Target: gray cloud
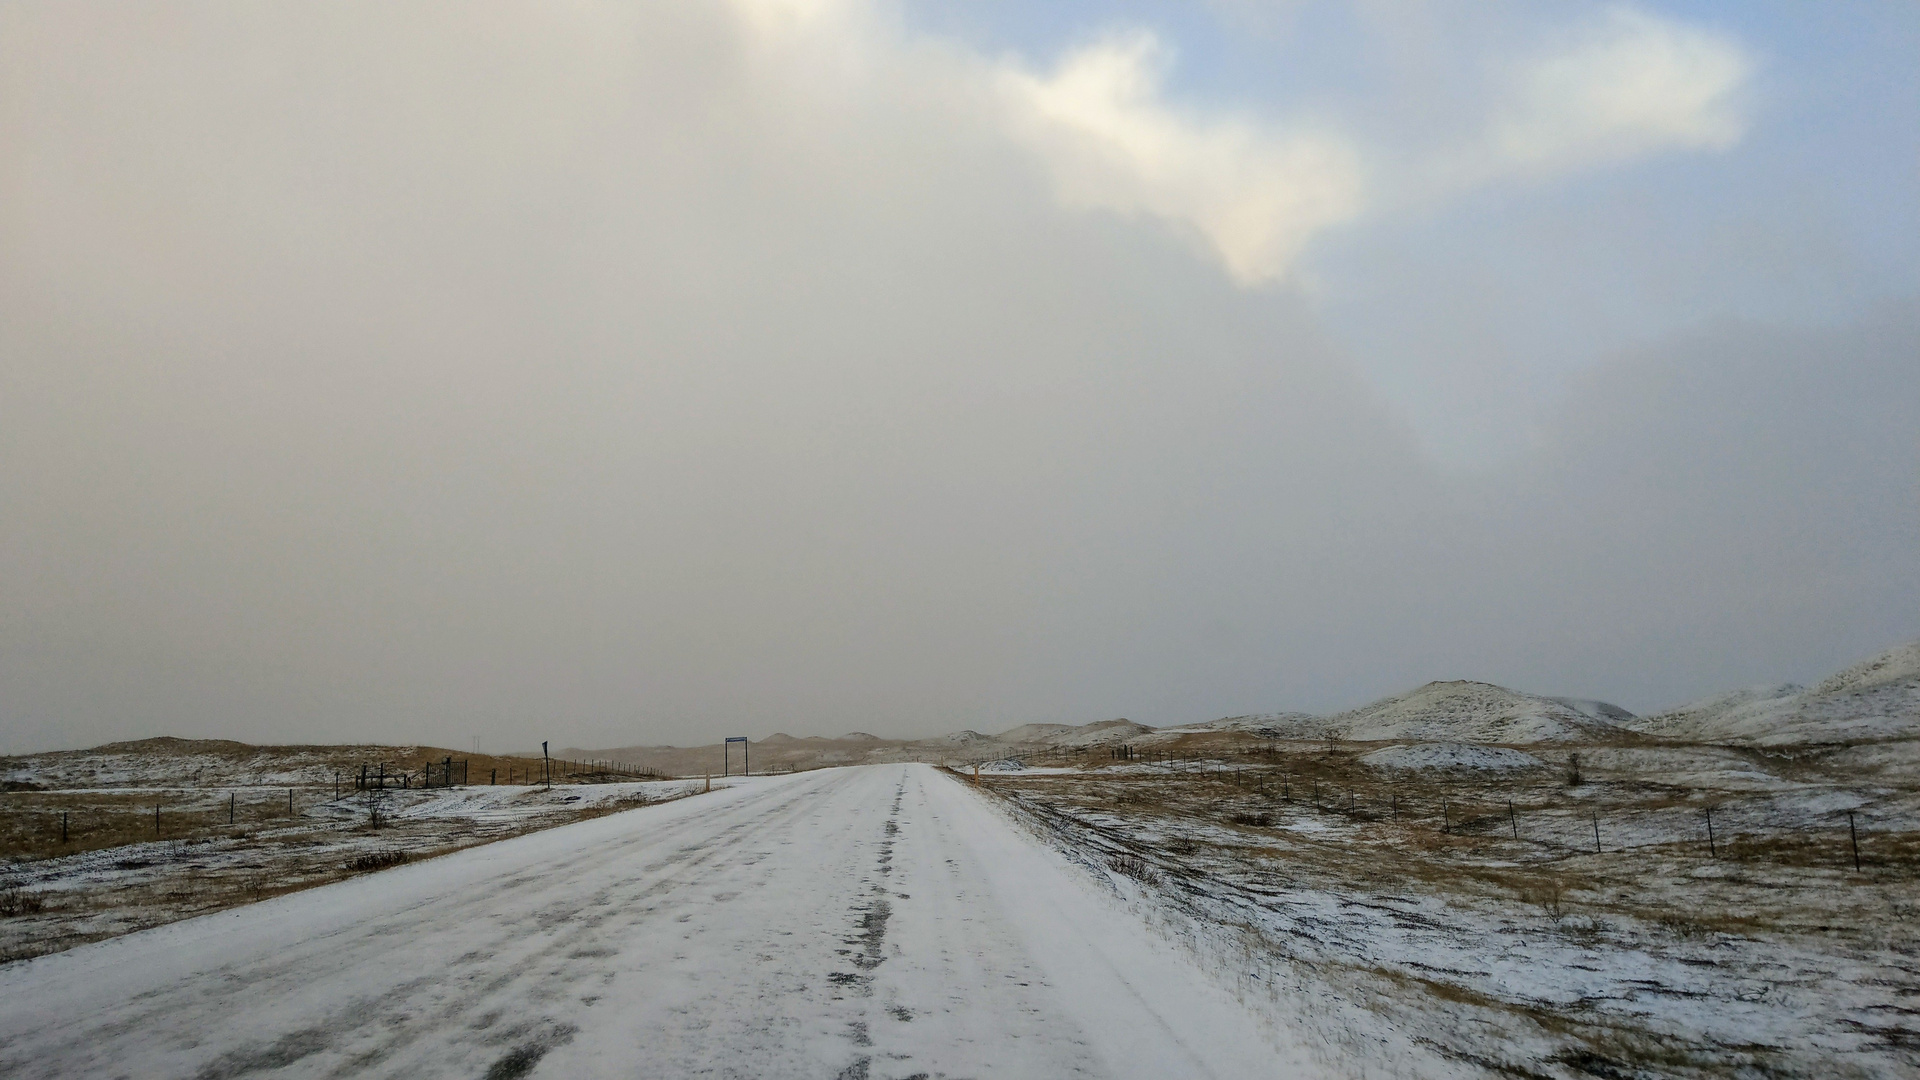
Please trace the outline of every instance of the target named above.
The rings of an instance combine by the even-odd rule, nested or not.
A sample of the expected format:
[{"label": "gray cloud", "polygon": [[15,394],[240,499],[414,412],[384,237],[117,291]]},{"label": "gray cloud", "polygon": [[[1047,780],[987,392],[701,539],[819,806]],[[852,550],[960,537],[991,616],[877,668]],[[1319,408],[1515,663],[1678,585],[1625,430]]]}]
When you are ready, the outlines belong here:
[{"label": "gray cloud", "polygon": [[1050,176],[941,66],[973,63],[933,45],[847,56],[769,57],[725,9],[428,12],[345,4],[311,9],[9,7],[0,21],[0,610],[0,720],[8,750],[162,732],[261,739],[484,738],[496,745],[700,740],[727,731],[939,730],[1124,714],[1154,723],[1264,707],[1341,705],[1435,675],[1472,675],[1648,706],[1740,679],[1809,676],[1916,629],[1912,433],[1914,320],[1903,308],[1860,328],[1778,338],[1748,326],[1700,334],[1599,369],[1533,456],[1478,479],[1440,474],[1301,298],[1238,289],[1177,236],[1057,205]]}]

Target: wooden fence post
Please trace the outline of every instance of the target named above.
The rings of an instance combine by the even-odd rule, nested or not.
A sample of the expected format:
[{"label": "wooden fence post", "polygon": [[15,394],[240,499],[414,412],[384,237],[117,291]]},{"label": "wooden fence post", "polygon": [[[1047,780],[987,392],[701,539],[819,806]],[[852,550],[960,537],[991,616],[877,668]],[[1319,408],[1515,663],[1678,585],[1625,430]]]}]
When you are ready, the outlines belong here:
[{"label": "wooden fence post", "polygon": [[1717,847],[1714,834],[1711,816],[1711,805],[1709,804],[1705,809],[1705,814],[1710,850],[1710,858],[1717,858]]},{"label": "wooden fence post", "polygon": [[1847,813],[1853,860],[1856,872],[1860,871],[1861,867],[1854,811],[1848,809]]},{"label": "wooden fence post", "polygon": [[1592,819],[1596,849],[1596,853],[1602,853],[1600,837],[1597,821],[1597,810],[1592,811]]},{"label": "wooden fence post", "polygon": [[1517,841],[1519,838],[1517,828],[1517,818],[1512,800],[1509,797],[1508,802],[1510,821],[1513,837]]}]

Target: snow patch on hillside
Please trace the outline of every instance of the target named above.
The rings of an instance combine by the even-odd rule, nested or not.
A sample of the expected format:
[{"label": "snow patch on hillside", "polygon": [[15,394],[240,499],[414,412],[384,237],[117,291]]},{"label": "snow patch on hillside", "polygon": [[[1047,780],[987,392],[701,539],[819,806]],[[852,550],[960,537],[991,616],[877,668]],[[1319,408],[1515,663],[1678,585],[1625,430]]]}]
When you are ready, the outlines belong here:
[{"label": "snow patch on hillside", "polygon": [[1504,747],[1476,746],[1454,743],[1424,743],[1420,744],[1393,746],[1364,755],[1358,760],[1375,769],[1415,771],[1437,770],[1478,772],[1522,770],[1544,766],[1545,762],[1527,753]]}]

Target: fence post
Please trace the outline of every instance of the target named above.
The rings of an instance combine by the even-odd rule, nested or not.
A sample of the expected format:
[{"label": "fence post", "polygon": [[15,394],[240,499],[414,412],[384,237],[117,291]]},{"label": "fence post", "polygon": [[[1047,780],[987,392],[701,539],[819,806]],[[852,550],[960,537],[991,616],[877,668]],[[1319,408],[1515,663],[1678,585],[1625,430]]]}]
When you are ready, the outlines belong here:
[{"label": "fence post", "polygon": [[294,792],[291,786],[288,790],[288,815],[290,819],[294,816]]},{"label": "fence post", "polygon": [[230,792],[229,821],[230,826],[234,824],[237,799],[237,794]]},{"label": "fence post", "polygon": [[1596,853],[1602,853],[1600,837],[1597,821],[1597,810],[1592,811],[1592,819],[1596,849]]},{"label": "fence post", "polygon": [[156,803],[154,814],[154,830],[156,839],[160,836],[160,817],[161,809],[160,804]]},{"label": "fence post", "polygon": [[1450,834],[1450,810],[1447,801],[1443,798],[1443,834]]},{"label": "fence post", "polygon": [[1848,809],[1847,813],[1854,866],[1858,873],[1861,868],[1854,811]]},{"label": "fence post", "polygon": [[1513,837],[1516,841],[1519,839],[1517,829],[1517,818],[1511,797],[1507,800],[1509,809],[1510,821]]},{"label": "fence post", "polygon": [[1717,847],[1715,839],[1711,817],[1711,805],[1709,804],[1705,809],[1706,822],[1710,849],[1710,858],[1717,858]]}]

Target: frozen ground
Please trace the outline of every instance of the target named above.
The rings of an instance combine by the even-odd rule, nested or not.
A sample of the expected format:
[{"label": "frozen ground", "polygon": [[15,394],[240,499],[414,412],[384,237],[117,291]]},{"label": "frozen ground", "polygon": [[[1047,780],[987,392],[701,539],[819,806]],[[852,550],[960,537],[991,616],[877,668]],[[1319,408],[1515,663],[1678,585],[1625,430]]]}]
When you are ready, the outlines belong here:
[{"label": "frozen ground", "polygon": [[[970,784],[925,765],[885,765],[756,779],[738,787],[507,840],[0,968],[0,1075],[11,1077],[478,1076],[955,1077],[1232,1077],[1365,1073],[1365,1068],[1326,1070],[1241,1005],[1229,988],[1123,906],[1123,898],[1019,829]],[[1429,1055],[1403,1041],[1392,1052],[1415,1064]]]},{"label": "frozen ground", "polygon": [[[293,789],[290,809],[288,788],[245,784],[216,788],[124,786],[11,793],[2,823],[14,857],[0,866],[0,961],[34,956],[415,859],[701,791],[702,780],[387,790],[370,792]],[[73,843],[59,845],[59,817],[71,817]],[[370,810],[378,807],[381,827],[371,828]]]},{"label": "frozen ground", "polygon": [[[1785,758],[1709,747],[1586,747],[1577,785],[1558,767],[1492,774],[1473,769],[1377,770],[1364,746],[1265,752],[1229,758],[1122,764],[1065,775],[983,774],[983,784],[1162,933],[1237,982],[1241,1000],[1331,1075],[1598,1077],[1883,1077],[1920,1075],[1920,809],[1911,775],[1862,774],[1819,754]],[[1861,826],[1861,869],[1852,862],[1847,810]],[[1433,1052],[1440,1062],[1406,1053],[1408,1043]],[[1716,826],[1713,846],[1704,831],[1708,806]]]}]

